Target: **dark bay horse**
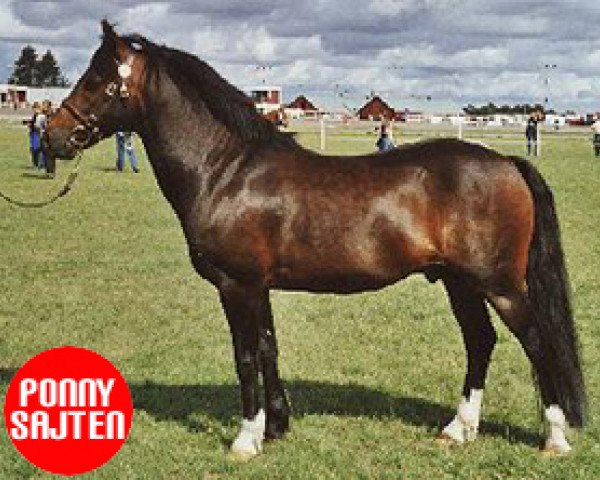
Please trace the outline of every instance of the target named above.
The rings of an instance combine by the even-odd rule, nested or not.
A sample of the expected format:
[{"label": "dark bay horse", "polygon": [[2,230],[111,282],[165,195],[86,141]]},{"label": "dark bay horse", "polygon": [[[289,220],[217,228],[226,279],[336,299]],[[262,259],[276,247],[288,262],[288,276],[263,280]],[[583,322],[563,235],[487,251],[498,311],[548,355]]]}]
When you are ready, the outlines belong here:
[{"label": "dark bay horse", "polygon": [[[140,36],[120,36],[104,21],[102,42],[89,67],[48,125],[47,149],[54,155],[68,159],[118,130],[134,130],[141,136],[159,185],[182,225],[194,269],[217,288],[231,330],[243,409],[242,427],[231,448],[237,456],[248,458],[260,452],[263,438],[278,439],[288,430],[290,410],[278,372],[276,336],[269,298],[269,289],[348,293],[380,289],[417,272],[444,283],[466,346],[468,367],[456,418],[442,430],[440,438],[459,443],[476,438],[485,379],[496,336],[485,304],[489,303],[520,342],[535,371],[549,432],[544,449],[561,454],[571,449],[564,434],[568,424],[577,428],[584,424],[586,400],[557,219],[551,191],[535,168],[524,159],[504,156],[481,146],[450,139],[425,142],[378,154],[349,157],[326,157],[305,149],[257,114],[249,99],[194,56],[153,43]],[[263,377],[266,416],[259,400],[259,373]]]}]

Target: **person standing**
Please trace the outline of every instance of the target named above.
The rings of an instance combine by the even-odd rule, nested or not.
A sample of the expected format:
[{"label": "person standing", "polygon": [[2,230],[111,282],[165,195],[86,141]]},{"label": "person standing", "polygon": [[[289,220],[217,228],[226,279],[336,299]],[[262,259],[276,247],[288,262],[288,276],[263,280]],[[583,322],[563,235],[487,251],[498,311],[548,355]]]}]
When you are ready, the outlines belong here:
[{"label": "person standing", "polygon": [[594,148],[595,156],[598,157],[600,156],[600,118],[599,118],[592,124],[593,138],[593,144]]},{"label": "person standing", "polygon": [[537,144],[538,128],[538,122],[536,116],[532,113],[526,124],[525,134],[527,141],[527,155],[533,155],[537,156],[538,154]]},{"label": "person standing", "polygon": [[[45,152],[42,147],[40,156],[41,155],[43,159],[43,163],[46,169],[46,173],[48,178],[54,178],[55,174],[56,162],[55,158]],[[45,100],[42,104],[42,112],[44,116],[44,120],[43,129],[41,135],[43,139],[44,134],[45,136],[46,125],[49,119],[52,114],[52,104],[50,100]]]},{"label": "person standing", "polygon": [[35,117],[34,128],[39,137],[39,146],[37,160],[37,167],[40,169],[46,169],[46,160],[44,152],[42,148],[42,138],[44,137],[47,125],[48,102],[45,100],[39,108],[38,114]]},{"label": "person standing", "polygon": [[37,118],[41,111],[39,103],[34,101],[33,106],[33,114],[31,118],[28,122],[23,122],[28,124],[29,128],[29,140],[31,156],[33,167],[38,168],[38,165],[41,154],[41,135],[39,131],[36,126],[37,124]]},{"label": "person standing", "polygon": [[133,145],[131,132],[117,131],[116,134],[117,159],[116,166],[117,170],[121,172],[124,170],[125,153],[127,153],[133,173],[139,173],[138,162]]},{"label": "person standing", "polygon": [[395,148],[395,146],[389,137],[387,132],[387,128],[386,124],[382,124],[380,128],[380,135],[377,141],[376,145],[379,152],[384,152]]}]

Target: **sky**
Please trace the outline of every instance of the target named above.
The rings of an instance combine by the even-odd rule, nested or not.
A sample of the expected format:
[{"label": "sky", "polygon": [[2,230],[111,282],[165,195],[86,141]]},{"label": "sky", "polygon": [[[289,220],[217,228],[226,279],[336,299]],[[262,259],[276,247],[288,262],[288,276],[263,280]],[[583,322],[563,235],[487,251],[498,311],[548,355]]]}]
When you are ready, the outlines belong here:
[{"label": "sky", "polygon": [[291,101],[297,94],[304,94],[321,107],[360,107],[372,93],[379,94],[394,107],[427,110],[453,110],[470,103],[478,105],[491,101],[497,104],[544,103],[557,110],[571,109],[580,112],[600,111],[600,36],[596,32],[600,15],[600,0],[183,0],[179,1],[85,0],[44,1],[34,0],[0,0],[0,83],[6,81],[23,46],[30,43],[41,53],[51,49],[69,80],[75,81],[87,67],[91,54],[100,44],[100,19],[107,18],[122,33],[140,33],[155,42],[191,52],[208,62],[227,79],[240,88],[263,84],[283,86],[284,100]]}]

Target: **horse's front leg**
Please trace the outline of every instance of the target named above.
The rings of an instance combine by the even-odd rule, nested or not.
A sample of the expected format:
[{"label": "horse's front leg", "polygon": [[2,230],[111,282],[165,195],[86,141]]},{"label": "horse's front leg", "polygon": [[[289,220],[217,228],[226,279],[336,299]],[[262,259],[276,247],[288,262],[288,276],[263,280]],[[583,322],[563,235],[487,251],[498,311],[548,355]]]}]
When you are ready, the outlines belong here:
[{"label": "horse's front leg", "polygon": [[265,415],[259,404],[258,389],[259,349],[259,323],[257,313],[260,299],[255,289],[247,287],[233,280],[227,280],[219,286],[220,297],[231,331],[235,357],[236,368],[240,384],[243,416],[241,430],[231,446],[231,452],[234,457],[241,460],[248,460],[261,452],[265,429]]},{"label": "horse's front leg", "polygon": [[289,415],[290,409],[279,374],[277,362],[278,352],[276,337],[268,289],[262,293],[258,312],[260,324],[259,343],[260,358],[265,392],[266,417],[266,439],[280,439],[289,428]]}]

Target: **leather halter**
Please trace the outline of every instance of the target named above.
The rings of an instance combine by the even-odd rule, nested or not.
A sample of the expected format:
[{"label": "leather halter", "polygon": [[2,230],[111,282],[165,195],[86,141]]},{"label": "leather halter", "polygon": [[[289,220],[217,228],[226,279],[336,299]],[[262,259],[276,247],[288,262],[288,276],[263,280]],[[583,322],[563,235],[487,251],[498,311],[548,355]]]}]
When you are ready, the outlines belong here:
[{"label": "leather halter", "polygon": [[[94,139],[98,139],[100,132],[99,128],[97,125],[98,118],[93,114],[91,114],[86,117],[75,107],[65,100],[62,105],[79,123],[73,128],[67,140],[67,142],[77,149],[82,149],[89,145]],[[83,138],[81,134],[85,135]]]},{"label": "leather halter", "polygon": [[[86,115],[82,113],[66,99],[61,104],[78,123],[72,130],[67,140],[67,142],[77,149],[83,149],[90,145],[93,141],[101,139],[101,135],[100,128],[98,124],[99,120],[97,116],[93,113]],[[108,83],[104,91],[105,95],[109,98],[109,103],[118,98],[125,101],[130,96],[127,81],[131,75],[131,65],[133,61],[133,57],[129,56],[127,60],[122,63],[115,59],[120,84],[114,81]]]}]

